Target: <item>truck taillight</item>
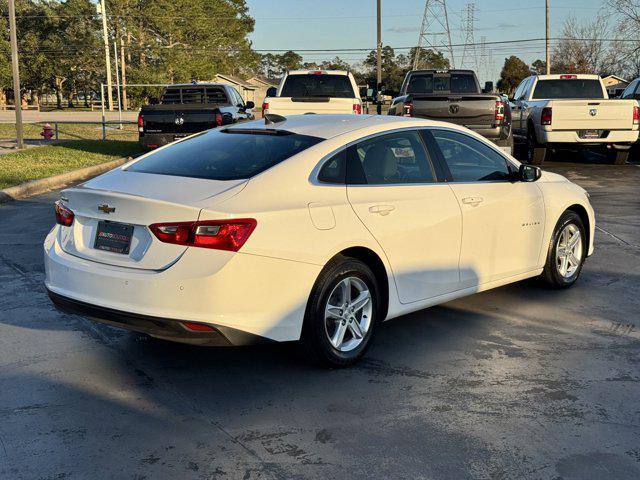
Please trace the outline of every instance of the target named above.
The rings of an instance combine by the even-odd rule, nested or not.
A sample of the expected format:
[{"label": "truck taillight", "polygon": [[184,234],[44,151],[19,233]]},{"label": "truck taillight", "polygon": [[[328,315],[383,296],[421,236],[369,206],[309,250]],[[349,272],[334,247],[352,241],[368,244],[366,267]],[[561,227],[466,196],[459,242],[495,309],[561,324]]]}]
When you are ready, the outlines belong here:
[{"label": "truck taillight", "polygon": [[354,103],[353,106],[353,113],[356,114],[362,114],[362,105],[359,103]]},{"label": "truck taillight", "polygon": [[264,102],[262,105],[262,108],[263,114],[269,112],[265,112],[269,109],[269,104],[268,102]]},{"label": "truck taillight", "polygon": [[636,125],[640,124],[640,107],[638,106],[634,106],[633,109],[633,124]]},{"label": "truck taillight", "polygon": [[257,225],[256,219],[247,219],[217,220],[209,221],[187,222],[159,223],[150,225],[149,229],[161,242],[189,246],[237,252],[245,243]]},{"label": "truck taillight", "polygon": [[560,75],[560,79],[577,79],[577,75],[570,74],[566,74],[564,75]]},{"label": "truck taillight", "polygon": [[499,100],[495,102],[495,108],[494,117],[496,122],[499,122],[504,120],[505,116],[505,103]]},{"label": "truck taillight", "polygon": [[413,115],[413,103],[410,101],[406,102],[405,103],[403,109],[403,116],[408,117],[412,117]]},{"label": "truck taillight", "polygon": [[144,132],[144,118],[142,114],[140,113],[139,113],[137,121],[138,129],[139,132],[142,133]]},{"label": "truck taillight", "polygon": [[541,116],[541,125],[551,125],[552,121],[552,108],[550,107],[545,107],[542,109]]},{"label": "truck taillight", "polygon": [[54,203],[55,215],[57,224],[68,227],[71,226],[74,220],[74,214],[72,210],[67,207],[59,200]]},{"label": "truck taillight", "polygon": [[222,126],[223,124],[223,117],[221,113],[219,112],[215,114],[215,122],[217,126]]}]

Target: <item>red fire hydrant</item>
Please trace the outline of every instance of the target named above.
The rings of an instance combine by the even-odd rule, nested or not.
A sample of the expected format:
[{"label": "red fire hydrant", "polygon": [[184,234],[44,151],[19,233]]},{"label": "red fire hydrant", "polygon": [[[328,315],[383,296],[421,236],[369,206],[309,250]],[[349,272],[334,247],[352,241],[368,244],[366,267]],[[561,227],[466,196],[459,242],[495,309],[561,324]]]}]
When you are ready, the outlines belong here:
[{"label": "red fire hydrant", "polygon": [[39,134],[44,137],[45,140],[51,140],[54,136],[54,132],[50,124],[46,123],[45,123],[43,127],[43,131]]}]

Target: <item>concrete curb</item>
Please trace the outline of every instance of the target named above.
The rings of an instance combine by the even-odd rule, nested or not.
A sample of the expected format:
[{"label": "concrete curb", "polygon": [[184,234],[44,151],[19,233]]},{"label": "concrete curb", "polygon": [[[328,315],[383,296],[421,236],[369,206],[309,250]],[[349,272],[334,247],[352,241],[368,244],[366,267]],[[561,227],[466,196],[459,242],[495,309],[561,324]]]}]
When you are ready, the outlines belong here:
[{"label": "concrete curb", "polygon": [[123,158],[100,164],[71,171],[50,177],[29,181],[15,186],[0,190],[0,204],[19,199],[25,198],[63,187],[63,186],[93,177],[122,165],[131,160],[131,156],[127,158]]}]

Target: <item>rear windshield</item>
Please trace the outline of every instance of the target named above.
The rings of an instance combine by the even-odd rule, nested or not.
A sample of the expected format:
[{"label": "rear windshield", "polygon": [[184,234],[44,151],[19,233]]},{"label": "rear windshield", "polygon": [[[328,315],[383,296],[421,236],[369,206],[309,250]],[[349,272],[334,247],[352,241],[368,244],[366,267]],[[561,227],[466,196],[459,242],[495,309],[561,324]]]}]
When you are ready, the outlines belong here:
[{"label": "rear windshield", "polygon": [[326,97],[349,98],[355,98],[356,96],[348,75],[307,74],[309,75],[291,75],[286,78],[280,96],[283,97]]},{"label": "rear windshield", "polygon": [[599,80],[593,79],[552,79],[548,80],[539,80],[536,85],[532,99],[604,99],[604,94]]},{"label": "rear windshield", "polygon": [[294,155],[320,142],[321,138],[280,131],[276,133],[265,133],[259,130],[249,131],[238,129],[208,131],[153,153],[130,166],[128,171],[216,180],[248,179]]},{"label": "rear windshield", "polygon": [[185,87],[181,88],[173,87],[167,88],[163,94],[161,104],[191,104],[214,103],[218,104],[228,102],[223,87],[211,86],[208,87],[200,86],[198,87]]},{"label": "rear windshield", "polygon": [[440,74],[426,73],[424,74],[411,74],[407,88],[407,93],[422,93],[426,94],[437,93],[444,93],[467,94],[478,93],[478,88],[473,74],[469,73],[462,73]]}]

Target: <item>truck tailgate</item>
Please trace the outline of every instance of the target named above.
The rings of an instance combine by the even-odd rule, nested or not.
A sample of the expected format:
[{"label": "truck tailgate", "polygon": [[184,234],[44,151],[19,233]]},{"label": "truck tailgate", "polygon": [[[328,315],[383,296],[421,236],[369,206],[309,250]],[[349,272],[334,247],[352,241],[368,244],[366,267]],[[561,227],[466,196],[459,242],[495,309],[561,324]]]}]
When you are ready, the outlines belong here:
[{"label": "truck tailgate", "polygon": [[631,130],[633,126],[633,108],[636,103],[631,100],[552,100],[550,104],[552,111],[552,130]]},{"label": "truck tailgate", "polygon": [[447,95],[439,96],[431,95],[427,96],[413,95],[413,116],[415,117],[446,121],[455,124],[467,126],[489,126],[495,123],[495,111],[497,98],[484,95]]},{"label": "truck tailgate", "polygon": [[358,99],[352,98],[308,97],[295,98],[297,97],[270,97],[266,100],[269,104],[269,113],[271,113],[285,116],[290,115],[311,113],[322,114],[350,114],[354,113],[353,103],[359,103]]},{"label": "truck tailgate", "polygon": [[145,133],[153,134],[157,133],[186,134],[194,133],[216,127],[216,113],[220,113],[217,107],[202,109],[196,109],[183,106],[179,108],[172,106],[165,108],[161,105],[149,107],[144,107],[141,112],[144,118],[145,126]]}]

